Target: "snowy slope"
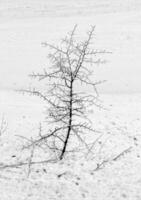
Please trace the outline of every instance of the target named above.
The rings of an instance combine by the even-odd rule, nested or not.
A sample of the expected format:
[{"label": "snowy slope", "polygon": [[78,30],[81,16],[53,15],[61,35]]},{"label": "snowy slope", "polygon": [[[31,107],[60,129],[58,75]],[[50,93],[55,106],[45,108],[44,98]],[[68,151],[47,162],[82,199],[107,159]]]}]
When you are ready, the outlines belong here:
[{"label": "snowy slope", "polygon": [[0,88],[8,89],[23,87],[27,83],[31,83],[27,76],[32,71],[37,71],[42,69],[47,64],[46,56],[49,51],[41,46],[42,42],[47,41],[51,43],[58,43],[60,39],[65,36],[67,32],[71,30],[75,24],[78,24],[78,35],[82,38],[91,25],[96,25],[96,37],[94,42],[95,48],[108,49],[114,53],[107,58],[109,63],[98,68],[97,73],[97,78],[109,81],[102,88],[102,92],[111,92],[115,93],[126,92],[140,92],[140,71],[141,73],[140,65],[141,37],[140,39],[141,29],[141,25],[140,21],[141,15],[141,3],[137,0],[114,1],[110,0],[94,1],[90,0],[86,1],[65,1],[61,0],[51,1],[32,1],[0,1],[0,80]]},{"label": "snowy slope", "polygon": [[12,0],[14,1],[6,0],[8,1],[1,0],[0,3],[0,13],[2,18],[18,18],[23,17],[21,18],[30,17],[68,17],[76,15],[84,15],[82,16],[109,13],[115,13],[133,11],[139,11],[141,7],[141,4],[139,0],[123,0],[125,1],[119,0],[120,1],[106,0],[97,1],[95,0],[76,0],[78,1],[71,0],[73,1],[65,0],[56,0],[52,1],[48,0]]},{"label": "snowy slope", "polygon": [[[141,200],[141,193],[140,189],[141,185],[141,174],[140,176],[141,156],[141,103],[140,101],[141,95],[103,95],[104,103],[108,110],[104,111],[95,109],[94,114],[91,113],[91,118],[95,124],[95,128],[103,132],[104,136],[100,140],[102,145],[97,144],[93,150],[93,154],[89,155],[86,160],[78,155],[73,154],[68,155],[65,160],[55,164],[50,163],[46,164],[32,166],[30,176],[27,177],[28,170],[27,166],[19,168],[9,168],[2,170],[0,168],[0,199],[5,200],[42,200],[46,199],[51,200],[79,200],[83,199],[92,200],[121,200],[125,199],[130,200]],[[5,108],[5,115],[8,119],[9,122],[7,131],[0,139],[0,153],[1,157],[0,166],[1,167],[3,163],[14,163],[18,162],[25,156],[21,150],[21,147],[23,140],[15,135],[21,135],[26,136],[29,138],[38,132],[38,122],[43,120],[41,111],[42,107],[29,101],[26,97],[22,97],[18,102],[14,101],[7,105],[3,103],[1,110]],[[127,152],[114,161],[112,159],[128,148],[131,150]],[[101,163],[102,161],[106,161],[102,168],[96,171],[97,163]],[[42,158],[40,154],[38,158]]]},{"label": "snowy slope", "polygon": [[[140,57],[141,47],[141,4],[140,0],[71,0],[56,0],[52,1],[46,0],[0,0],[0,123],[3,115],[7,121],[8,125],[7,131],[0,138],[0,168],[6,163],[15,163],[29,156],[26,152],[22,152],[21,148],[23,141],[20,136],[33,137],[38,134],[39,123],[44,121],[44,104],[39,99],[16,93],[10,90],[29,87],[33,83],[27,75],[33,71],[40,71],[44,67],[48,67],[46,58],[48,50],[42,47],[41,43],[45,41],[55,44],[71,30],[75,24],[78,24],[78,38],[83,38],[90,25],[96,25],[96,34],[94,44],[95,48],[107,49],[114,52],[106,58],[110,61],[104,65],[95,67],[97,79],[105,79],[108,81],[99,88],[102,93],[107,93],[102,95],[103,103],[107,110],[94,109],[94,113],[89,113],[95,128],[103,133],[103,136],[86,160],[78,154],[69,154],[64,161],[55,164],[39,165],[32,166],[30,175],[27,179],[28,167],[0,169],[0,200],[79,200],[83,199],[90,200],[141,200],[141,177],[140,173],[141,165],[141,95],[136,92],[141,92],[141,81],[140,77],[141,69],[141,61]],[[116,160],[112,159],[128,148],[130,149],[122,155]],[[100,170],[95,170],[100,162],[105,161]],[[38,158],[41,158],[41,153],[36,151]]]}]

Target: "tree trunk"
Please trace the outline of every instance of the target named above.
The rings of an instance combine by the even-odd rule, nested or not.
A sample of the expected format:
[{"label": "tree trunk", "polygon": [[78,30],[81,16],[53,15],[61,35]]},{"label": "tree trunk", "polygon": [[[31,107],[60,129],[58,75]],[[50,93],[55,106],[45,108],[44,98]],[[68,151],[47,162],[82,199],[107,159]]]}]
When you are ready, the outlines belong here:
[{"label": "tree trunk", "polygon": [[73,80],[71,80],[70,89],[70,103],[69,112],[69,116],[68,129],[66,137],[62,151],[60,156],[60,160],[62,160],[64,156],[64,154],[66,151],[67,146],[70,134],[71,130],[72,126],[71,128],[72,124],[72,99],[73,93],[72,95],[73,91]]}]

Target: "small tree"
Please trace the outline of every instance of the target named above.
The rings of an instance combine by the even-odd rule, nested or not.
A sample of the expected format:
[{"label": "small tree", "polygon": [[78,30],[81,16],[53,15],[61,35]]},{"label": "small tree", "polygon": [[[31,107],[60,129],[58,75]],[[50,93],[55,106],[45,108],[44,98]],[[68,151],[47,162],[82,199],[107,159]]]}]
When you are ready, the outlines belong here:
[{"label": "small tree", "polygon": [[[39,145],[46,144],[48,148],[56,152],[60,160],[63,159],[64,156],[70,143],[71,138],[75,137],[74,142],[77,140],[83,144],[89,149],[89,144],[85,141],[84,136],[87,132],[95,132],[95,130],[93,129],[91,120],[88,118],[87,113],[88,108],[94,105],[98,106],[98,93],[96,88],[98,84],[102,83],[102,81],[97,82],[93,81],[93,67],[96,63],[100,63],[103,61],[95,57],[96,55],[101,54],[107,53],[105,50],[103,51],[94,50],[92,47],[92,41],[94,34],[95,27],[91,27],[90,31],[87,34],[87,38],[83,41],[78,42],[75,38],[75,34],[77,26],[75,26],[72,32],[67,35],[66,38],[62,40],[60,46],[53,45],[46,43],[42,43],[46,46],[50,48],[50,53],[48,56],[51,62],[51,67],[44,69],[43,73],[32,73],[30,76],[39,80],[40,81],[47,81],[48,85],[44,93],[39,89],[35,89],[25,90],[25,92],[35,95],[43,99],[47,103],[48,107],[47,109],[48,133],[43,135],[40,134],[39,138],[32,142],[32,145]],[[87,91],[84,91],[84,86],[87,86]],[[93,90],[93,92],[89,92],[90,90],[90,86]]]}]

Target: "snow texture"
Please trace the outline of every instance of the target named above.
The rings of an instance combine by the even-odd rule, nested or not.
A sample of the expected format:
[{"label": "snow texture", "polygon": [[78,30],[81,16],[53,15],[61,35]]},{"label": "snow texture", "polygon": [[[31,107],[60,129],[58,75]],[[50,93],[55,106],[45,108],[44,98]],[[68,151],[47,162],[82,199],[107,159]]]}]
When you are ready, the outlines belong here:
[{"label": "snow texture", "polygon": [[[29,177],[27,177],[28,167],[26,166],[19,168],[8,168],[0,171],[0,199],[4,200],[33,199],[31,200],[54,199],[86,199],[90,200],[97,199],[105,200],[140,199],[141,195],[140,189],[141,185],[140,167],[141,165],[141,137],[140,133],[141,127],[141,103],[140,101],[141,95],[112,95],[102,95],[103,103],[107,109],[105,111],[97,109],[96,108],[94,113],[88,113],[95,124],[95,128],[103,133],[102,137],[93,149],[93,154],[90,154],[87,158],[72,154],[66,157],[66,159],[57,163],[51,163],[39,165],[35,165],[31,167],[31,172]],[[35,104],[30,104],[30,98],[17,96],[12,93],[5,93],[5,98],[12,100],[7,102],[4,101],[1,106],[1,111],[3,111],[8,122],[8,130],[1,136],[0,145],[0,152],[1,158],[0,167],[5,163],[18,163],[23,157],[23,153],[21,149],[23,141],[15,135],[21,135],[29,137],[37,134],[38,128],[38,123],[43,120],[43,115],[41,111],[43,109],[43,105],[34,98]],[[129,150],[114,160],[118,155],[128,148]],[[96,170],[98,166],[97,164],[103,162],[104,162],[100,169]],[[4,94],[2,96],[4,99]]]},{"label": "snow texture", "polygon": [[[141,36],[141,2],[138,0],[100,0],[74,0],[70,1],[66,0],[0,0],[0,119],[5,119],[7,127],[6,131],[0,135],[0,200],[79,200],[83,199],[90,200],[141,200],[141,176],[140,172],[141,166],[141,90],[140,86],[141,82],[140,75],[141,70],[140,66]],[[27,75],[33,71],[40,71],[45,65],[47,68],[47,56],[48,50],[42,47],[41,43],[46,41],[55,44],[62,38],[73,28],[75,24],[78,24],[78,38],[83,38],[90,25],[96,25],[95,39],[94,44],[96,49],[104,49],[112,51],[112,55],[107,57],[109,62],[96,68],[96,78],[102,80],[108,80],[99,89],[105,110],[94,108],[94,112],[89,111],[89,115],[93,122],[96,129],[102,132],[102,136],[88,155],[72,154],[67,155],[65,160],[55,163],[41,164],[31,166],[30,174],[27,178],[28,171],[28,167],[24,166],[17,168],[11,168],[1,169],[4,163],[11,164],[17,163],[28,156],[28,152],[23,152],[21,149],[23,142],[22,136],[30,138],[38,134],[39,123],[44,121],[44,104],[39,99],[20,94],[13,91],[33,84]],[[40,152],[36,152],[38,157],[42,158]],[[93,135],[92,139],[98,136]]]}]

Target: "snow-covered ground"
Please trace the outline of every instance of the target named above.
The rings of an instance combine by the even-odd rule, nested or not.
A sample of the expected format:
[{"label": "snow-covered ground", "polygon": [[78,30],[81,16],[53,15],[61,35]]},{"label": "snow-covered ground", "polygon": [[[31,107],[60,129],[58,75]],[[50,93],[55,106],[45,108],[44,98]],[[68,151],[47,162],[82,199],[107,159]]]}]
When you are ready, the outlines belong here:
[{"label": "snow-covered ground", "polygon": [[[39,1],[35,1],[31,0],[27,1],[23,0],[24,1],[4,1],[0,1],[0,80],[0,88],[5,89],[9,88],[10,89],[22,87],[31,82],[27,76],[32,71],[38,71],[45,66],[47,66],[47,61],[46,57],[48,52],[47,48],[42,47],[41,43],[45,41],[52,43],[59,43],[60,39],[65,37],[68,31],[72,30],[75,24],[78,24],[77,36],[81,38],[85,36],[85,32],[90,29],[90,25],[96,25],[94,44],[94,48],[103,49],[112,51],[112,55],[107,56],[108,63],[99,67],[98,67],[96,72],[98,79],[108,80],[108,82],[101,87],[101,90],[105,92],[140,92],[140,86],[141,82],[140,77],[141,70],[140,69],[141,33],[141,25],[140,21],[141,17],[141,4],[139,0],[111,1],[113,0],[91,1],[93,0],[71,1],[71,2],[63,0],[47,1],[43,0]],[[42,7],[46,10],[45,15],[41,12],[37,12],[37,10],[42,11]],[[46,9],[50,8],[52,14]],[[2,13],[6,13],[4,17]],[[25,11],[24,14],[21,10]],[[29,9],[29,16],[28,13],[28,9]]]},{"label": "snow-covered ground", "polygon": [[[97,130],[103,132],[103,135],[93,150],[93,154],[91,154],[86,158],[70,154],[65,160],[58,163],[51,163],[33,166],[29,177],[27,179],[28,168],[27,166],[19,168],[8,168],[0,171],[0,199],[5,200],[30,200],[57,199],[55,200],[64,199],[62,200],[70,199],[86,199],[90,200],[97,199],[103,200],[141,199],[141,193],[140,189],[141,185],[141,177],[140,173],[141,159],[141,107],[140,94],[129,95],[125,94],[121,95],[106,94],[101,96],[103,103],[108,110],[104,110],[94,109],[94,113],[89,114]],[[1,154],[0,168],[5,163],[10,164],[19,162],[23,156],[21,149],[23,141],[21,138],[17,137],[17,135],[25,136],[29,138],[38,132],[39,121],[40,122],[44,121],[44,116],[42,112],[43,106],[38,99],[15,94],[12,92],[3,92],[1,98],[1,110],[8,122],[8,127],[6,132],[0,137],[0,156]],[[102,169],[95,171],[97,164],[103,161],[105,161],[104,165],[102,165]],[[113,159],[127,148],[130,151],[126,152],[115,161]]]},{"label": "snow-covered ground", "polygon": [[[95,0],[77,0],[73,1],[57,0],[52,1],[42,0],[0,0],[0,119],[6,119],[7,125],[7,129],[0,137],[0,168],[4,163],[9,164],[17,163],[22,159],[29,155],[21,150],[23,139],[18,136],[32,137],[38,134],[39,124],[43,122],[45,117],[43,111],[45,105],[39,99],[16,93],[11,90],[24,88],[32,85],[31,80],[26,76],[33,71],[39,71],[46,65],[48,49],[42,47],[41,43],[45,41],[52,43],[56,43],[70,31],[76,23],[78,26],[78,38],[82,38],[91,25],[96,25],[96,37],[94,42],[95,48],[108,49],[114,53],[106,58],[110,61],[104,65],[96,67],[97,79],[105,79],[108,81],[100,87],[101,99],[106,110],[100,110],[94,107],[94,113],[89,113],[95,128],[103,133],[103,135],[93,148],[93,155],[91,152],[86,158],[76,154],[69,154],[66,159],[58,163],[51,163],[32,166],[30,176],[27,178],[28,167],[12,168],[0,169],[0,195],[0,200],[79,200],[83,199],[92,200],[141,200],[141,177],[140,173],[141,165],[141,90],[140,86],[141,82],[140,75],[141,70],[140,66],[141,36],[141,4],[140,0],[103,0],[99,1]],[[104,161],[101,169],[97,170],[97,164]],[[127,149],[125,153],[114,160],[115,157]]]}]

